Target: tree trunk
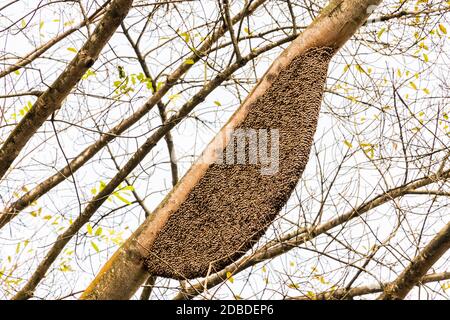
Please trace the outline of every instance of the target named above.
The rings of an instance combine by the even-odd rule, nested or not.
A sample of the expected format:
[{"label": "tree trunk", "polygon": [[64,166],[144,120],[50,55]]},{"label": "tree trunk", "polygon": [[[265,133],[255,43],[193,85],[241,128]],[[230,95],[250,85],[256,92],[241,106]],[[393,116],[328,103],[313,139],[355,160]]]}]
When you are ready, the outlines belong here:
[{"label": "tree trunk", "polygon": [[[81,299],[129,299],[146,279],[149,269],[153,275],[179,278],[204,276],[207,272],[216,271],[245,253],[264,231],[288,199],[306,165],[317,121],[329,59],[359,28],[381,0],[332,0],[320,15],[275,61],[233,116],[208,146],[202,155],[154,212],[118,250],[100,271],[95,279],[82,295]],[[257,166],[231,166],[214,164],[233,137],[228,133],[237,128],[271,129],[280,127],[280,164],[279,173],[262,177]],[[256,197],[255,203],[248,203],[252,197]],[[228,227],[238,227],[238,232]],[[291,141],[297,141],[286,147]]]}]

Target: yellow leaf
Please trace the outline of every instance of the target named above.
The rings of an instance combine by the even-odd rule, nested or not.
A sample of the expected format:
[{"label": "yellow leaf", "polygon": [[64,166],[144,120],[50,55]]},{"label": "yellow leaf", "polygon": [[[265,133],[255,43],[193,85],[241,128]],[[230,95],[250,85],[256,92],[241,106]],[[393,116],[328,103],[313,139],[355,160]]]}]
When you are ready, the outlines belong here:
[{"label": "yellow leaf", "polygon": [[175,100],[179,98],[180,96],[180,94],[175,94],[173,95],[172,95],[168,97],[170,101],[171,100]]},{"label": "yellow leaf", "polygon": [[361,73],[364,73],[364,69],[358,64],[355,66],[357,70],[358,71]]},{"label": "yellow leaf", "polygon": [[429,58],[427,54],[424,53],[423,55],[424,59],[425,62],[429,62]]},{"label": "yellow leaf", "polygon": [[122,196],[116,192],[112,194],[114,195],[114,196],[122,202],[128,205],[132,204],[131,203],[130,201]]},{"label": "yellow leaf", "polygon": [[184,63],[188,65],[191,65],[195,63],[196,62],[192,59],[186,59]]},{"label": "yellow leaf", "polygon": [[383,34],[386,30],[387,29],[383,27],[377,34],[377,38],[380,39]]},{"label": "yellow leaf", "polygon": [[101,235],[103,230],[102,229],[100,226],[96,231],[95,234],[95,236],[100,236]]},{"label": "yellow leaf", "polygon": [[411,81],[410,84],[411,87],[415,90],[417,90],[417,87],[415,83]]},{"label": "yellow leaf", "polygon": [[96,243],[92,241],[91,240],[91,245],[97,253],[98,251],[99,253],[99,249]]},{"label": "yellow leaf", "polygon": [[77,53],[77,50],[75,48],[71,47],[67,48],[68,51],[75,53]]},{"label": "yellow leaf", "polygon": [[439,29],[443,34],[447,34],[447,31],[444,25],[443,24],[439,24]]},{"label": "yellow leaf", "polygon": [[89,235],[92,235],[93,234],[93,230],[91,224],[88,223],[87,226],[87,231]]},{"label": "yellow leaf", "polygon": [[425,92],[423,93],[430,94],[430,92],[428,88],[424,88],[423,90]]},{"label": "yellow leaf", "polygon": [[349,148],[352,148],[353,147],[351,143],[347,140],[344,140],[344,144]]},{"label": "yellow leaf", "polygon": [[62,272],[67,272],[72,271],[71,267],[68,265],[64,263],[60,265],[59,270]]},{"label": "yellow leaf", "polygon": [[227,280],[231,283],[235,282],[234,281],[234,277],[233,279],[232,274],[231,272],[227,272],[226,274]]}]

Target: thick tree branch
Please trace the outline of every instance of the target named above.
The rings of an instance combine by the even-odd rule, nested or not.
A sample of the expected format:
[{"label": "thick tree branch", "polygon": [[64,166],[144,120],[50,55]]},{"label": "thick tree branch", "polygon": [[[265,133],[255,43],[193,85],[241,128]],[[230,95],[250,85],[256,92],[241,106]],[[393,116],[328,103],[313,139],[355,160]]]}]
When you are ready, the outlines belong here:
[{"label": "thick tree branch", "polygon": [[[148,101],[129,117],[123,120],[108,132],[101,135],[97,141],[85,149],[71,161],[70,166],[66,166],[31,190],[24,195],[19,199],[4,209],[0,214],[0,229],[12,220],[20,212],[49,191],[68,177],[72,171],[75,172],[79,169],[107,144],[128,129],[137,122],[150,111],[187,71],[191,68],[193,64],[183,62],[167,77],[166,81],[157,92],[152,95]],[[199,61],[207,53],[214,43],[224,35],[227,30],[225,26],[221,26],[209,37],[204,41],[200,48],[190,55],[187,60],[191,60],[195,63]],[[232,19],[232,23],[237,23],[244,17],[253,13],[257,8],[263,4],[266,0],[254,0],[250,6],[247,6]]]},{"label": "thick tree branch", "polygon": [[2,178],[25,145],[33,136],[51,114],[60,109],[63,101],[69,94],[89,68],[94,64],[103,48],[127,14],[131,6],[133,0],[114,0],[106,10],[105,14],[92,35],[83,46],[66,68],[47,90],[37,99],[30,110],[15,127],[3,144],[0,149],[0,179]]},{"label": "thick tree branch", "polygon": [[[388,285],[386,284],[382,285],[378,284],[372,284],[374,285],[361,286],[348,289],[342,288],[330,291],[320,293],[313,296],[301,296],[288,298],[288,300],[346,300],[353,299],[354,297],[382,292],[384,287]],[[441,273],[435,273],[424,276],[416,285],[421,285],[429,283],[442,281],[450,279],[450,272],[443,272]]]},{"label": "thick tree branch", "polygon": [[[249,106],[266,92],[279,73],[297,56],[313,48],[332,48],[337,51],[356,31],[360,27],[370,14],[368,8],[378,4],[379,0],[356,1],[352,0],[333,0],[322,12],[320,16],[278,57],[226,125],[207,147],[200,158],[155,211],[134,233],[104,266],[91,284],[82,295],[81,299],[129,299],[145,279],[147,273],[143,261],[160,230],[164,227],[171,213],[175,212],[187,197],[189,193],[201,179],[217,154],[218,144],[223,145],[224,141],[222,132],[234,129],[246,117]],[[183,110],[184,106],[175,117],[185,116],[189,109]],[[243,58],[241,64],[247,59]]]},{"label": "thick tree branch", "polygon": [[411,191],[442,180],[450,178],[450,170],[418,179],[405,185],[387,191],[343,214],[318,226],[311,229],[300,229],[282,236],[268,243],[248,256],[242,258],[219,272],[214,274],[197,284],[191,286],[177,295],[174,299],[184,299],[188,297],[192,298],[213,287],[225,281],[228,273],[236,274],[253,266],[263,261],[277,257],[317,237],[330,231],[334,228],[350,221],[373,209],[402,196],[406,195]]},{"label": "thick tree branch", "polygon": [[[224,81],[230,77],[234,72],[259,55],[290,40],[290,37],[280,42],[274,43],[262,48],[253,51],[242,59],[239,63],[235,63],[231,65],[224,71],[211,80],[196,94],[186,103],[182,106],[178,113],[173,116],[162,126],[156,130],[117,173],[110,181],[89,203],[84,210],[62,234],[57,239],[45,257],[38,266],[24,287],[15,295],[14,299],[18,300],[27,299],[31,297],[36,287],[43,278],[51,265],[59,255],[66,245],[89,220],[92,216],[116,189],[139,164],[145,157],[167,133],[185,118],[199,103],[203,102],[206,97]],[[140,279],[139,285],[145,280]],[[148,276],[144,273],[143,277]]]},{"label": "thick tree branch", "polygon": [[416,286],[428,271],[439,259],[446,252],[450,249],[450,221],[436,235],[419,254],[415,257],[404,271],[399,275],[397,279],[386,286],[383,293],[377,298],[380,300],[397,300],[404,299],[411,289]]}]

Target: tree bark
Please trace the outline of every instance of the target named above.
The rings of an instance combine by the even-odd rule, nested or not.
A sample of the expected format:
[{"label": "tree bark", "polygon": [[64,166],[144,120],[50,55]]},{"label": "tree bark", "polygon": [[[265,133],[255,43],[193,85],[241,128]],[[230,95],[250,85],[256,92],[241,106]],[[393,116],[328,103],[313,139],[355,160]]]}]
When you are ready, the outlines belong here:
[{"label": "tree bark", "polygon": [[0,179],[2,178],[26,144],[52,113],[60,109],[63,101],[85,73],[94,63],[97,59],[101,51],[125,17],[131,7],[133,0],[115,0],[110,5],[92,35],[79,51],[74,58],[66,68],[48,89],[39,97],[30,110],[15,127],[1,147],[0,152]]},{"label": "tree bark", "polygon": [[217,146],[223,143],[222,139],[227,136],[224,132],[237,127],[249,113],[249,105],[260,97],[268,90],[279,73],[295,58],[311,49],[325,47],[338,49],[357,31],[381,0],[332,0],[319,16],[274,62],[227,124],[205,150],[200,160],[195,163],[172,191],[152,214],[118,250],[99,272],[97,276],[83,294],[80,299],[129,299],[136,291],[148,275],[144,265],[143,260],[157,235],[167,221],[171,213],[175,212],[207,170],[209,166],[217,156]]}]

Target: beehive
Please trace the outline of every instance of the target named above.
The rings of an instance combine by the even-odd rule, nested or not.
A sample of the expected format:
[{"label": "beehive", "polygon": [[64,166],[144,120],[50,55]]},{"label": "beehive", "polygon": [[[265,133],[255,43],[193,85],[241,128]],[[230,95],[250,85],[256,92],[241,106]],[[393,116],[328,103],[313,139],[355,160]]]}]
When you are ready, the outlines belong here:
[{"label": "beehive", "polygon": [[211,164],[203,176],[190,192],[187,198],[176,211],[172,213],[150,249],[145,262],[149,272],[157,276],[179,279],[188,279],[205,276],[209,272],[218,271],[246,253],[264,233],[287,201],[296,186],[307,163],[317,123],[329,64],[333,51],[327,48],[311,49],[292,60],[278,75],[264,94],[251,104],[248,114],[239,127],[243,129],[279,129],[279,172],[273,175],[261,175],[261,164]]}]

